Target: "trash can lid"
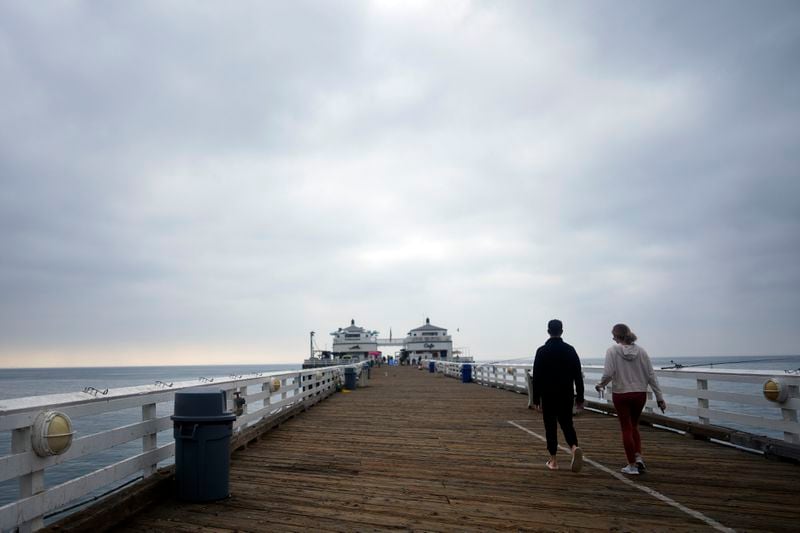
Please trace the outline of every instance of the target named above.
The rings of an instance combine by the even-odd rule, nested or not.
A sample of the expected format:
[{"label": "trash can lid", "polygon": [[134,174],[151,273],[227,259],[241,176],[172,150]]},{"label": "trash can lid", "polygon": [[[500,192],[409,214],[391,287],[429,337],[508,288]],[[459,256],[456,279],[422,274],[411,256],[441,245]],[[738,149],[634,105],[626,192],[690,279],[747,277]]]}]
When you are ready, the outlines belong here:
[{"label": "trash can lid", "polygon": [[235,420],[235,414],[225,411],[226,405],[226,396],[224,391],[220,389],[205,390],[192,390],[176,392],[174,406],[174,414],[171,419],[178,422],[198,422],[202,421],[213,422],[222,422]]}]

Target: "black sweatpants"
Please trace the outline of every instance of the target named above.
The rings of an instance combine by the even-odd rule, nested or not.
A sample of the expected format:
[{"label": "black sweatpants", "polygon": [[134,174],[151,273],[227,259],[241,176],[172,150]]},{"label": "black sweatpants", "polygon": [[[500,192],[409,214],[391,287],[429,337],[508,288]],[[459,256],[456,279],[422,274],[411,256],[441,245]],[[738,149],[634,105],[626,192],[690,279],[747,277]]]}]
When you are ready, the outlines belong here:
[{"label": "black sweatpants", "polygon": [[561,397],[543,397],[541,402],[547,442],[547,448],[550,455],[555,455],[558,447],[557,434],[558,424],[560,426],[566,441],[569,446],[578,445],[578,440],[574,427],[572,417],[574,399],[572,395]]}]

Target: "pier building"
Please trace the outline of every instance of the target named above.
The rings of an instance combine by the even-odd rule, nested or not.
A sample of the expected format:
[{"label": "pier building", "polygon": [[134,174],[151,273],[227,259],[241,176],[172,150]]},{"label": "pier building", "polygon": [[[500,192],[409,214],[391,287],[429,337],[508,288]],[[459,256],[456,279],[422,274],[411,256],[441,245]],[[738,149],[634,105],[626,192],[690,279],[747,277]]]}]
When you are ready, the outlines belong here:
[{"label": "pier building", "polygon": [[410,330],[404,342],[403,349],[407,356],[413,358],[418,359],[422,358],[440,360],[448,360],[453,354],[453,345],[452,338],[448,333],[447,329],[430,324],[430,318],[426,318],[425,324]]},{"label": "pier building", "polygon": [[303,368],[313,368],[345,363],[353,363],[370,359],[380,355],[382,350],[390,347],[399,348],[397,354],[401,362],[421,359],[471,361],[471,357],[464,357],[460,351],[453,349],[453,340],[447,329],[430,323],[430,318],[427,318],[424,324],[409,331],[405,337],[378,338],[379,331],[365,329],[356,325],[352,318],[350,325],[332,332],[333,346],[331,351],[314,350],[313,331],[311,335],[311,355],[303,364]]},{"label": "pier building", "polygon": [[377,345],[377,331],[369,330],[356,325],[354,319],[351,319],[350,325],[344,328],[340,328],[330,334],[333,337],[332,352],[334,358],[343,361],[350,360],[354,362],[368,360],[370,353],[378,352]]}]

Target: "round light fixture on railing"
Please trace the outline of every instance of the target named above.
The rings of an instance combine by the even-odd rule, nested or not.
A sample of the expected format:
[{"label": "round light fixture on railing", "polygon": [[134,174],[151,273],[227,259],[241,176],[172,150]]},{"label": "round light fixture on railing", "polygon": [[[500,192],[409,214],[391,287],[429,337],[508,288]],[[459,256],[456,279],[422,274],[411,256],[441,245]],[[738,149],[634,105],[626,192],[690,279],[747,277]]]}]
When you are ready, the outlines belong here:
[{"label": "round light fixture on railing", "polygon": [[273,378],[270,385],[270,391],[272,392],[276,392],[280,389],[281,385],[281,380],[277,378]]},{"label": "round light fixture on railing", "polygon": [[773,402],[784,403],[788,398],[789,388],[783,381],[778,378],[770,378],[764,383],[763,390],[763,394],[766,399]]},{"label": "round light fixture on railing", "polygon": [[74,433],[70,419],[66,414],[55,411],[40,412],[37,416],[32,427],[31,441],[34,452],[40,457],[44,457],[61,454],[67,451],[71,445]]}]

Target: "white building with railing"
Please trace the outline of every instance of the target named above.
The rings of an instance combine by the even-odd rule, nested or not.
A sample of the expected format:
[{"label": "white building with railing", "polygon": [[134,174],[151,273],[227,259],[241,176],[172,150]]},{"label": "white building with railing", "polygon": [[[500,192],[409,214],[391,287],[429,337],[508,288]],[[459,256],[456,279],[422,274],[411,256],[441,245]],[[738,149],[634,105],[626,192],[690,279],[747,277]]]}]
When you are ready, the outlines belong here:
[{"label": "white building with railing", "polygon": [[403,343],[403,351],[407,353],[407,357],[419,360],[421,359],[449,360],[453,354],[453,347],[452,338],[448,333],[447,329],[430,324],[430,318],[426,318],[425,324],[409,331],[409,332]]},{"label": "white building with railing", "polygon": [[368,360],[370,354],[378,351],[377,336],[379,332],[372,330],[368,330],[355,324],[354,318],[349,326],[330,333],[333,338],[332,354],[335,359],[345,361],[350,360],[354,362],[359,361]]}]

